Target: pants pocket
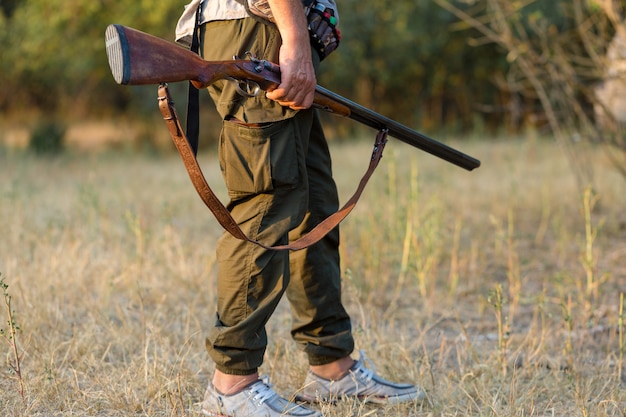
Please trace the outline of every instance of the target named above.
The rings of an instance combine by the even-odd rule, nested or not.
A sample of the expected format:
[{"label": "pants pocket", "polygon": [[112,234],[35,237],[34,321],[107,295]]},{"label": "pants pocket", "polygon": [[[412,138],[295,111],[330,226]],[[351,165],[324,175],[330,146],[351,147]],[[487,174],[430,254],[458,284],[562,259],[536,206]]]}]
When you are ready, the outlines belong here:
[{"label": "pants pocket", "polygon": [[219,149],[220,164],[225,182],[231,197],[269,192],[278,187],[294,187],[298,181],[297,144],[299,142],[292,118],[260,127],[251,127],[228,121],[224,122],[220,138]]}]

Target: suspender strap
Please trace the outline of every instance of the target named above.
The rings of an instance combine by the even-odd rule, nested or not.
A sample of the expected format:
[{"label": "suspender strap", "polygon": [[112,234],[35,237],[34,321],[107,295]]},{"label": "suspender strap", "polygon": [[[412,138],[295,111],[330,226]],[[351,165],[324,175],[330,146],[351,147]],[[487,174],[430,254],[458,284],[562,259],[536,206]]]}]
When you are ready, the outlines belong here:
[{"label": "suspender strap", "polygon": [[172,99],[166,84],[160,84],[158,91],[159,107],[174,143],[180,155],[192,182],[201,199],[211,211],[222,227],[236,238],[241,239],[271,250],[299,250],[307,248],[320,240],[333,229],[352,211],[380,160],[387,140],[387,130],[381,130],[377,135],[371,159],[367,170],[354,194],[341,209],[331,215],[321,222],[305,235],[287,245],[268,246],[256,240],[249,238],[240,228],[229,212],[214,193],[208,184],[197,161],[195,153],[182,130]]}]

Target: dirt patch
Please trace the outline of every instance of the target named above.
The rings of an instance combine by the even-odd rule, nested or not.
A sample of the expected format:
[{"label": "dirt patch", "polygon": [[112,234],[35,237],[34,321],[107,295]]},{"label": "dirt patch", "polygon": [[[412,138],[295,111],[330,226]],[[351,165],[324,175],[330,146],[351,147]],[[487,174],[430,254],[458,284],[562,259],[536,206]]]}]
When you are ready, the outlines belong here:
[{"label": "dirt patch", "polygon": [[112,147],[124,147],[128,145],[135,145],[139,139],[138,128],[127,123],[114,124],[110,122],[85,122],[76,124],[69,127],[66,133],[65,141],[68,146],[82,150],[95,150]]},{"label": "dirt patch", "polygon": [[[167,130],[164,126],[145,123],[131,123],[127,121],[113,122],[109,121],[87,121],[69,124],[66,128],[64,143],[69,148],[84,151],[95,151],[114,148],[138,148],[143,142],[150,143],[155,147],[170,146],[170,140]],[[35,123],[27,125],[4,126],[0,132],[0,146],[18,149],[27,148]]]},{"label": "dirt patch", "polygon": [[5,146],[13,148],[25,148],[28,144],[30,132],[28,128],[12,128],[10,129],[5,129],[3,134],[0,138],[0,143]]}]

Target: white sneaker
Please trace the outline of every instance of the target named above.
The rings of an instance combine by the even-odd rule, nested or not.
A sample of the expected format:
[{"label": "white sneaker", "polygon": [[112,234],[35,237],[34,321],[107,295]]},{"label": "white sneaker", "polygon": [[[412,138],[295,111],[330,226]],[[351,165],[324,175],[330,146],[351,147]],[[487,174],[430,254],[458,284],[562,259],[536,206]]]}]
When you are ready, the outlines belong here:
[{"label": "white sneaker", "polygon": [[214,417],[322,417],[321,413],[307,408],[289,401],[278,395],[270,386],[267,382],[260,380],[250,385],[243,390],[233,395],[226,395],[219,393],[211,383],[209,385],[204,396],[204,400],[201,404],[201,410],[204,415]]},{"label": "white sneaker", "polygon": [[415,401],[422,401],[426,397],[423,389],[411,384],[402,384],[389,382],[378,376],[373,369],[369,369],[364,366],[366,359],[362,350],[359,358],[345,376],[338,380],[328,380],[316,375],[309,370],[301,393],[295,398],[299,401],[312,403],[319,402],[332,402],[345,397],[355,397],[362,401],[380,404],[394,404]]}]

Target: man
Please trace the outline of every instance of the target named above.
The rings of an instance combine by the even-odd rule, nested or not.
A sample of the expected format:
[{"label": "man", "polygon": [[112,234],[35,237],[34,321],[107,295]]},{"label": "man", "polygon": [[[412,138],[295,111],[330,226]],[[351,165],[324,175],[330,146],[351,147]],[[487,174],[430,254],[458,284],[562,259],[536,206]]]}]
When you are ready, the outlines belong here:
[{"label": "man", "polygon": [[[267,0],[273,23],[249,14],[250,5],[244,6],[235,0],[197,0],[188,5],[177,32],[181,36],[185,21],[193,21],[194,12],[201,1],[200,24],[200,51],[205,60],[228,60],[251,52],[259,58],[280,64],[282,82],[275,90],[253,97],[240,96],[231,82],[219,82],[208,88],[223,121],[219,144],[220,167],[231,198],[227,208],[247,235],[268,245],[284,244],[301,236],[338,208],[337,190],[332,176],[329,152],[317,112],[311,108],[316,84],[316,69],[322,57],[311,48],[307,19],[301,0]],[[317,244],[299,252],[271,251],[237,239],[226,233],[219,240],[217,250],[218,272],[218,300],[215,324],[207,338],[207,349],[216,366],[213,378],[207,389],[202,406],[203,413],[210,416],[297,416],[318,417],[321,413],[282,398],[260,379],[258,370],[262,363],[267,343],[266,324],[284,292],[290,301],[292,316],[292,336],[308,356],[310,367],[299,399],[308,402],[327,401],[345,396],[352,396],[379,403],[422,400],[425,392],[411,384],[394,384],[380,378],[364,366],[363,358],[355,362],[350,355],[354,348],[350,319],[341,302],[339,248],[339,230],[334,230]]]}]

